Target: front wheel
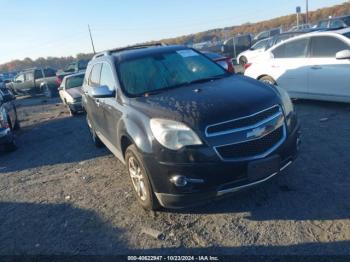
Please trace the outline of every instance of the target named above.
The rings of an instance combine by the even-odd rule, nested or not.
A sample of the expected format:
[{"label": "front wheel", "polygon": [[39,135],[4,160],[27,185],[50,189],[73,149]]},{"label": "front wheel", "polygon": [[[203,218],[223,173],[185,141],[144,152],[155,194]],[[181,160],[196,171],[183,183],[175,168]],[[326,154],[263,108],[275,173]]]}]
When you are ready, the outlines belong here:
[{"label": "front wheel", "polygon": [[128,171],[135,193],[138,201],[142,207],[146,210],[156,210],[160,208],[159,203],[154,193],[151,185],[149,180],[149,176],[147,171],[142,161],[142,158],[135,145],[132,145],[127,148],[125,155],[125,158]]},{"label": "front wheel", "polygon": [[277,85],[276,81],[271,77],[269,76],[266,76],[262,77],[258,80],[264,83],[276,86]]}]

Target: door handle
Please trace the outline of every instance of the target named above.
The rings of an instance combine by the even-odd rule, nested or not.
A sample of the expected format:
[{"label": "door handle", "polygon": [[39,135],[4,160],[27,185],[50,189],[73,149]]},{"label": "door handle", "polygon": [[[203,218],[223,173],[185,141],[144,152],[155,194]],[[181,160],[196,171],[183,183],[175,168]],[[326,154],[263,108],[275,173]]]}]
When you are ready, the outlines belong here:
[{"label": "door handle", "polygon": [[316,65],[315,65],[310,68],[316,70],[322,69],[322,66]]}]

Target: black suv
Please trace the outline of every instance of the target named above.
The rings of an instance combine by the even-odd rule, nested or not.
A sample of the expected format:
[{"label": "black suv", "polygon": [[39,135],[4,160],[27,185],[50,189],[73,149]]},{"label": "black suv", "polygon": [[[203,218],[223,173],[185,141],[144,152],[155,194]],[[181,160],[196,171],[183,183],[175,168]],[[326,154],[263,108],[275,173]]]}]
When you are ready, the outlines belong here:
[{"label": "black suv", "polygon": [[299,127],[293,106],[286,92],[278,87],[270,86],[240,75],[232,75],[201,53],[184,46],[157,46],[137,46],[107,51],[94,56],[88,65],[83,85],[83,105],[87,112],[87,121],[91,131],[94,143],[98,146],[104,144],[126,165],[139,202],[146,209],[155,209],[159,207],[177,208],[187,206],[256,185],[273,177],[293,162],[297,154],[299,138]]},{"label": "black suv", "polygon": [[0,147],[6,151],[12,151],[16,149],[16,145],[14,136],[13,131],[20,128],[19,122],[15,105],[13,101],[16,97],[5,87],[0,87]]}]

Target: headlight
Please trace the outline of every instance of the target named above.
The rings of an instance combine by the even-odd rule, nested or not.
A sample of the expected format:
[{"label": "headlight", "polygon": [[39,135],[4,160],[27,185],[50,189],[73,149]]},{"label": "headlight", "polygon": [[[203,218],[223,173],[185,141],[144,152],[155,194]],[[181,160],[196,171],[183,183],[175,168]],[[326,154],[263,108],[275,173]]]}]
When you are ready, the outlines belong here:
[{"label": "headlight", "polygon": [[274,86],[277,91],[280,95],[282,102],[283,108],[285,112],[286,117],[287,116],[292,112],[294,111],[294,107],[290,98],[287,92],[283,88],[276,86]]},{"label": "headlight", "polygon": [[154,136],[159,143],[165,147],[174,150],[178,150],[185,146],[192,145],[198,145],[203,144],[199,138],[193,130],[184,124],[176,121],[163,119],[150,119],[150,125],[151,129]]}]

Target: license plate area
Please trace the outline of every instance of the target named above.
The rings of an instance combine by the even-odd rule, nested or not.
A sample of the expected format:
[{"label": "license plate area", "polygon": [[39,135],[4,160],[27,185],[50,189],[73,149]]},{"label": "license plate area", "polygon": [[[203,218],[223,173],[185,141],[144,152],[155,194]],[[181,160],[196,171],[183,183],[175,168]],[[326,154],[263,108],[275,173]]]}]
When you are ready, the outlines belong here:
[{"label": "license plate area", "polygon": [[254,181],[261,180],[277,172],[279,172],[280,168],[280,165],[281,161],[280,156],[276,155],[271,157],[259,160],[253,161],[248,164],[248,170],[247,174],[249,182],[250,181]]}]

